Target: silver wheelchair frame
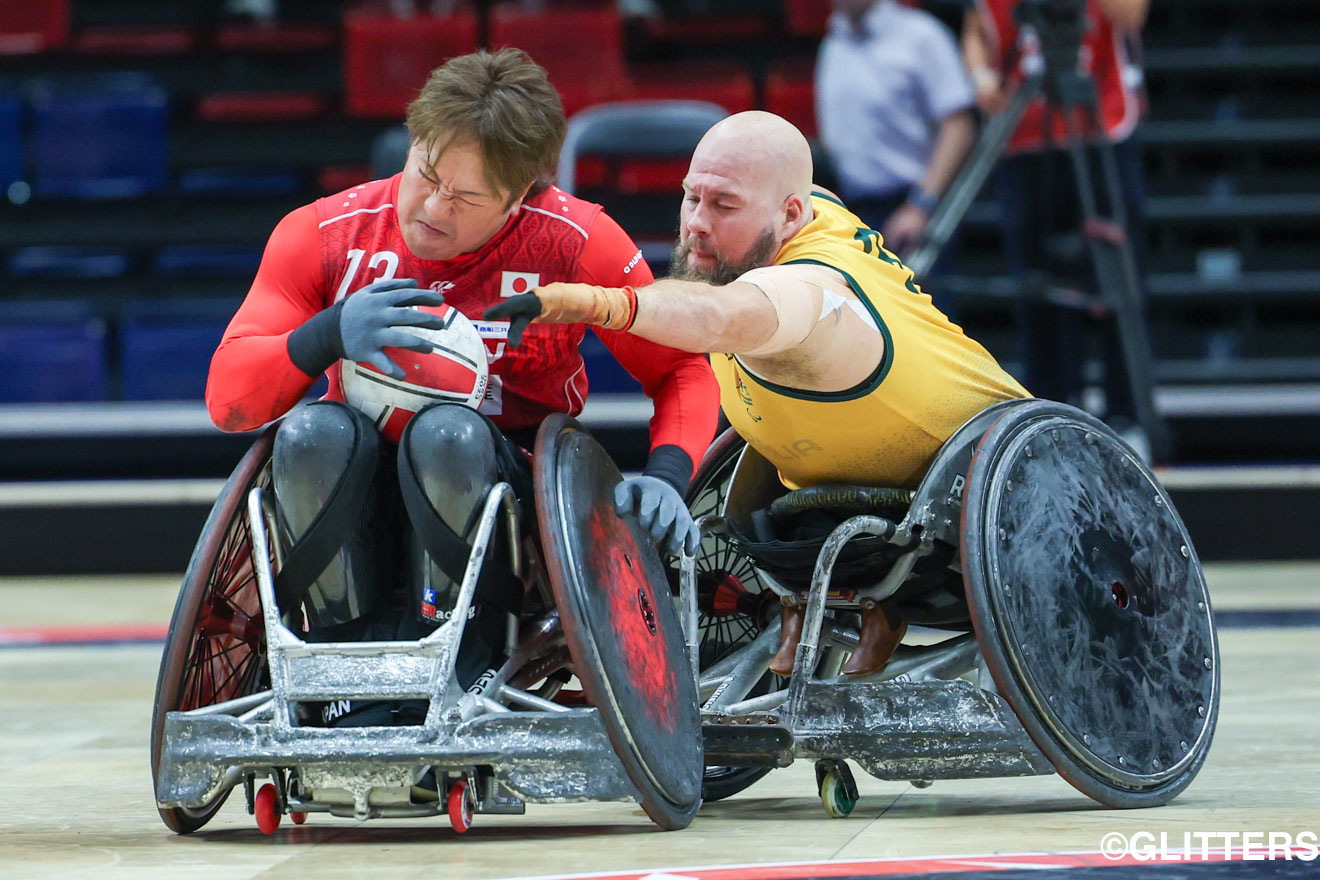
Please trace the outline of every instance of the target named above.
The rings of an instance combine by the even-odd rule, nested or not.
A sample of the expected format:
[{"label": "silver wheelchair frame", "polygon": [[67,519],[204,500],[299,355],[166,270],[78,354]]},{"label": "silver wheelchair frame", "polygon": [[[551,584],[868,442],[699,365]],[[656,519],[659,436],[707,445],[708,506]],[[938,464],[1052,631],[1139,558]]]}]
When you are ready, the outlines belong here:
[{"label": "silver wheelchair frame", "polygon": [[[1204,583],[1184,531],[1180,557],[1196,575],[1189,583],[1188,617],[1210,620],[1210,636],[1201,681],[1209,690],[1195,744],[1173,742],[1186,769],[1170,784],[1153,771],[1128,789],[1120,770],[1099,783],[1078,769],[1077,752],[1058,748],[1050,737],[1071,735],[1048,711],[1029,706],[1038,695],[1003,694],[1004,662],[992,666],[980,638],[1004,639],[1003,630],[978,620],[974,632],[945,631],[940,642],[922,645],[900,644],[886,666],[870,675],[839,675],[843,661],[859,643],[861,633],[840,614],[892,597],[940,542],[955,551],[947,570],[961,578],[964,566],[985,564],[981,550],[969,555],[961,540],[971,502],[966,496],[976,466],[991,472],[998,460],[978,446],[1003,423],[1020,433],[996,433],[996,442],[1020,455],[1022,430],[1037,413],[1085,436],[1086,446],[1105,445],[1126,473],[1150,472],[1106,427],[1078,411],[1042,401],[1012,401],[992,407],[969,420],[943,446],[899,523],[871,515],[854,515],[837,524],[824,542],[805,592],[785,585],[755,559],[743,553],[738,564],[750,566],[763,590],[806,605],[801,636],[787,681],[767,673],[781,640],[781,621],[761,618],[762,631],[697,672],[707,767],[725,770],[784,767],[798,759],[815,759],[818,791],[828,814],[841,818],[851,812],[859,794],[845,759],[853,759],[869,774],[882,780],[906,780],[925,788],[932,780],[1060,773],[1083,792],[1113,807],[1152,806],[1171,800],[1196,774],[1212,736],[1218,697],[1218,656]],[[698,520],[703,539],[728,540],[732,519],[745,525],[749,511],[783,490],[771,465],[750,446],[744,446],[727,480],[722,506]],[[831,577],[845,546],[864,535],[907,549],[870,584],[831,598]],[[697,557],[682,559],[680,590],[694,670],[700,648]],[[1182,527],[1157,481],[1153,509]],[[733,785],[735,791],[761,777],[753,773]],[[1034,716],[1025,725],[1020,713],[1025,705]],[[768,680],[769,693],[750,694]]]},{"label": "silver wheelchair frame", "polygon": [[[509,658],[493,676],[484,676],[463,692],[451,676],[476,584],[501,515],[507,524],[513,568],[526,578],[529,561],[518,551],[522,543],[512,488],[501,482],[486,497],[453,615],[433,633],[418,641],[307,643],[286,625],[275,602],[272,557],[277,563],[282,552],[272,541],[273,509],[262,487],[253,488],[246,501],[265,629],[271,688],[219,704],[167,714],[156,797],[160,807],[202,808],[242,781],[252,811],[254,780],[269,775],[274,786],[276,814],[322,812],[359,819],[432,815],[450,811],[451,820],[462,821],[444,795],[445,781],[466,783],[466,807],[469,812],[523,813],[524,802],[633,801],[637,798],[594,708],[569,708],[512,685],[511,679],[532,661],[565,654],[558,613],[550,610],[519,643],[516,620],[510,615]],[[350,699],[429,699],[425,721],[421,726],[321,728],[296,726],[290,707],[299,702]],[[414,803],[411,790],[429,767],[436,772],[437,800]]]}]

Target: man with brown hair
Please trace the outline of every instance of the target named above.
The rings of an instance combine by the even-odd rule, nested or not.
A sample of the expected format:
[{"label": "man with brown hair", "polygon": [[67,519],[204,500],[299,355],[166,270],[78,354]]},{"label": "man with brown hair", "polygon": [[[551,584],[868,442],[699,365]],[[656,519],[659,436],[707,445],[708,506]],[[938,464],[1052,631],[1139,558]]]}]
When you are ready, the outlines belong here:
[{"label": "man with brown hair", "polygon": [[[251,290],[226,332],[212,363],[206,398],[212,418],[225,431],[251,430],[289,411],[324,371],[331,380],[326,399],[290,413],[276,435],[273,466],[276,498],[290,537],[297,541],[335,504],[336,488],[365,445],[378,446],[375,425],[346,404],[336,365],[342,359],[369,363],[391,376],[402,374],[384,348],[430,349],[409,327],[436,328],[441,319],[414,306],[448,304],[472,318],[487,345],[490,384],[479,412],[454,404],[429,407],[411,419],[397,447],[381,443],[366,505],[342,548],[305,594],[311,639],[418,638],[443,620],[462,575],[467,540],[489,487],[502,480],[514,486],[525,512],[532,511],[527,449],[540,422],[553,412],[579,413],[588,383],[578,349],[586,324],[537,326],[518,349],[508,346],[509,322],[481,320],[483,310],[504,299],[556,280],[627,288],[654,280],[637,247],[601,207],[575,198],[550,184],[566,129],[561,103],[543,70],[518,49],[456,57],[434,72],[407,113],[411,145],[404,171],[388,179],[365,183],[293,211],[276,226]],[[718,392],[707,360],[609,329],[593,328],[654,401],[650,458],[642,476],[622,483],[615,499],[618,511],[635,513],[660,547],[673,553],[697,540],[681,496],[716,427]],[[460,653],[458,679],[465,686],[495,659],[508,609],[522,598],[515,586],[512,602],[481,592]],[[323,720],[342,724],[385,723],[390,706],[327,706]]]}]

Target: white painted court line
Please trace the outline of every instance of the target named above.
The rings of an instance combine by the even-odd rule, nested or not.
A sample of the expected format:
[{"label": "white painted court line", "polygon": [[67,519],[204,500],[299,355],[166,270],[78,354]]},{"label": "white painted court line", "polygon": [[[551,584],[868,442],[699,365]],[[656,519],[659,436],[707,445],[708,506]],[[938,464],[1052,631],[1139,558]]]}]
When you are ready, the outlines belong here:
[{"label": "white painted court line", "polygon": [[[218,435],[222,433],[212,423],[204,404],[199,401],[185,402],[111,402],[89,403],[13,404],[0,405],[0,438],[43,437],[182,435]],[[591,394],[578,420],[591,427],[641,427],[646,425],[653,413],[652,401],[640,394]]]},{"label": "white painted court line", "polygon": [[1252,489],[1274,488],[1283,489],[1309,489],[1320,488],[1320,465],[1267,465],[1227,466],[1184,466],[1156,469],[1156,476],[1166,488],[1179,490]]},{"label": "white painted court line", "polygon": [[1320,415],[1320,384],[1307,383],[1303,384],[1216,385],[1196,386],[1163,386],[1155,390],[1156,410],[1165,417],[1220,416],[1243,417],[1275,415]]},{"label": "white painted court line", "polygon": [[0,508],[13,507],[47,507],[77,505],[144,505],[211,504],[216,498],[225,481],[221,479],[193,479],[189,480],[117,480],[33,482],[0,484]]}]

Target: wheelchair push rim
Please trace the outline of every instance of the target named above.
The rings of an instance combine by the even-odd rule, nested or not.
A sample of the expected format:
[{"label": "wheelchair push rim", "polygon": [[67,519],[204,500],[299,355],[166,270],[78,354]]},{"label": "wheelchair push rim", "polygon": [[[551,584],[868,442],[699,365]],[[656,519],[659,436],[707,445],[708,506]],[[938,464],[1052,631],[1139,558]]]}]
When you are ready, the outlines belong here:
[{"label": "wheelchair push rim", "polygon": [[[703,534],[696,560],[699,585],[703,575],[719,577],[715,594],[707,596],[699,591],[698,610],[699,650],[703,670],[759,635],[760,626],[755,614],[746,610],[739,600],[747,592],[755,598],[766,592],[759,582],[759,576],[749,560],[737,552],[724,536]],[[730,481],[747,443],[730,427],[718,436],[707,451],[693,479],[685,500],[694,519],[709,515],[723,515]],[[763,766],[707,765],[703,770],[703,802],[726,799],[746,789],[769,773],[772,768]],[[764,691],[768,683],[758,683],[751,694]]]},{"label": "wheelchair push rim", "polygon": [[[151,754],[153,786],[159,782],[164,726],[168,712],[192,710],[257,692],[267,672],[261,610],[251,556],[251,536],[245,510],[249,489],[270,484],[270,457],[276,425],[272,425],[254,443],[221,489],[204,526],[185,573],[168,632],[158,676],[151,730]],[[195,831],[211,819],[227,799],[229,788],[201,808],[157,807],[164,823],[179,834]]]},{"label": "wheelchair push rim", "polygon": [[962,520],[962,564],[970,611],[986,665],[1001,694],[1010,703],[1034,742],[1069,783],[1097,801],[1115,808],[1165,804],[1190,784],[1205,759],[1215,728],[1220,688],[1218,647],[1207,589],[1193,545],[1168,496],[1145,464],[1104,424],[1075,408],[1046,401],[1031,401],[1007,410],[985,433],[976,450],[965,487]]}]

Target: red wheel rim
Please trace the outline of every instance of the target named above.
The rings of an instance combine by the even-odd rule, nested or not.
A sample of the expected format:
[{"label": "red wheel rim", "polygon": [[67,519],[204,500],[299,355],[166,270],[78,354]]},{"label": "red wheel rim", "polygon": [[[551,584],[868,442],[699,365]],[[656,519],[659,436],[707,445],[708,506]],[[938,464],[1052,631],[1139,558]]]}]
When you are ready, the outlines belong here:
[{"label": "red wheel rim", "polygon": [[468,795],[469,788],[467,780],[461,780],[450,788],[448,796],[448,813],[453,829],[458,833],[466,833],[471,826],[473,811],[471,800]]},{"label": "red wheel rim", "polygon": [[275,786],[270,783],[265,783],[258,792],[254,801],[254,812],[258,828],[265,834],[270,835],[275,833],[281,822],[281,816],[278,805],[278,796]]},{"label": "red wheel rim", "polygon": [[187,658],[178,704],[181,711],[212,705],[252,692],[264,668],[262,615],[255,573],[252,562],[250,528],[245,517],[239,515],[226,533],[210,575],[193,630],[195,634]]},{"label": "red wheel rim", "polygon": [[[245,514],[248,491],[255,486],[270,487],[270,452],[276,424],[269,427],[246,453],[216,500],[188,564],[172,618],[158,676],[152,720],[151,753],[153,783],[159,783],[165,720],[169,712],[190,710],[253,693],[267,686],[264,630],[252,564],[250,538]],[[159,812],[166,825],[178,833],[189,833],[203,827],[222,805],[230,791],[226,788],[207,804],[197,807],[160,807]]]},{"label": "red wheel rim", "polygon": [[296,812],[290,812],[291,819],[295,825],[303,825],[307,820],[307,813],[303,812]]}]

